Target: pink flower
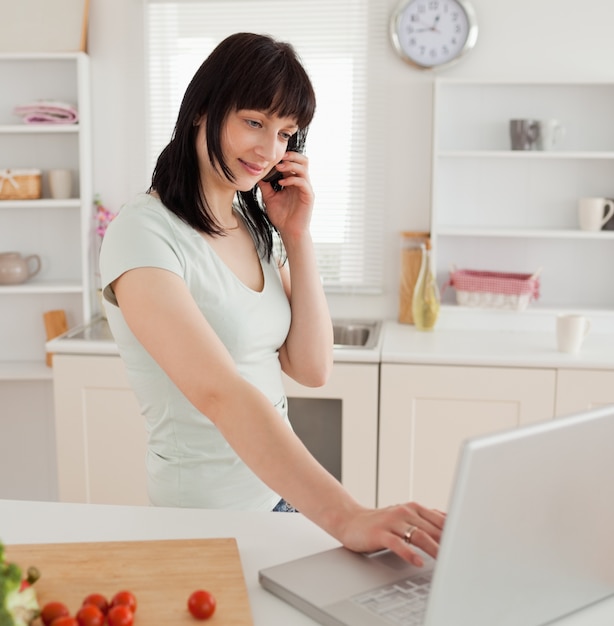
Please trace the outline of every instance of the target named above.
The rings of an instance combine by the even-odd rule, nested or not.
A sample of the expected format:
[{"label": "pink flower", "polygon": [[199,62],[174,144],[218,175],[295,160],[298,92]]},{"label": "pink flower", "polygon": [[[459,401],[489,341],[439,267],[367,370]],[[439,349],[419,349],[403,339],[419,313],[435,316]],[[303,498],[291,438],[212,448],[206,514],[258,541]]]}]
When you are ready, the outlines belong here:
[{"label": "pink flower", "polygon": [[117,214],[104,207],[98,194],[94,199],[94,204],[96,208],[95,220],[96,222],[96,233],[102,238],[104,237],[107,227]]}]

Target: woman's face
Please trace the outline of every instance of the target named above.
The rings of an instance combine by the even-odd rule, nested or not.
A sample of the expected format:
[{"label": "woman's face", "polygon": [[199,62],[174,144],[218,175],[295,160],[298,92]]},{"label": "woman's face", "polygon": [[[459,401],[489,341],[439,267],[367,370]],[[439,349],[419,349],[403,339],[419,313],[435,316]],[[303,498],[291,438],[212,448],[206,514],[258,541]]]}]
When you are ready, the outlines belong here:
[{"label": "woman's face", "polygon": [[252,110],[240,110],[229,113],[221,135],[221,142],[225,162],[234,176],[234,180],[228,180],[219,169],[214,169],[210,163],[206,148],[205,122],[201,123],[197,141],[197,150],[201,172],[205,177],[205,186],[213,184],[230,186],[234,191],[246,191],[253,188],[282,158],[287,150],[288,140],[298,129],[295,118],[282,118],[262,111]]}]

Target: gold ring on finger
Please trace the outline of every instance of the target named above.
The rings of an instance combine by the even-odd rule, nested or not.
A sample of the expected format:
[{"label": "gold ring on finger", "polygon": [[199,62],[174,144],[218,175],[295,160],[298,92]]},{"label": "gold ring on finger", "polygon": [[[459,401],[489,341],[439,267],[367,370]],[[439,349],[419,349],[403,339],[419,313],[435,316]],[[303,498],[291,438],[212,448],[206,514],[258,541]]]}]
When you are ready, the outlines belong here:
[{"label": "gold ring on finger", "polygon": [[411,543],[411,539],[412,535],[418,528],[418,527],[414,525],[410,525],[404,533],[403,536],[404,541],[409,544]]}]

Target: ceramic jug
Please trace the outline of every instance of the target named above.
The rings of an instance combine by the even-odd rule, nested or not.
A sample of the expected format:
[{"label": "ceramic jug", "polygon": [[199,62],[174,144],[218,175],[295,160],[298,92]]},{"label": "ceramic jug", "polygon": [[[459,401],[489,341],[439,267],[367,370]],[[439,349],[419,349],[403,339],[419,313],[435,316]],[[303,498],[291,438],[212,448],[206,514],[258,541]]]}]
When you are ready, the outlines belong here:
[{"label": "ceramic jug", "polygon": [[24,257],[19,252],[6,252],[0,254],[0,285],[17,284],[23,283],[37,274],[41,268],[41,260],[39,256],[34,254]]}]

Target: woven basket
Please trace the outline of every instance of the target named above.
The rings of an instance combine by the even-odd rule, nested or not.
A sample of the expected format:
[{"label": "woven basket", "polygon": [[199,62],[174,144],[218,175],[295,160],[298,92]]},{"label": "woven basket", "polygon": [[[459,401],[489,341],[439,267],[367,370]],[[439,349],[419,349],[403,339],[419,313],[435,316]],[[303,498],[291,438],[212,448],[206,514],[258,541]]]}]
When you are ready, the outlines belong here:
[{"label": "woven basket", "polygon": [[10,170],[0,170],[0,200],[14,200],[37,199],[41,197],[41,171],[36,169],[21,169]]},{"label": "woven basket", "polygon": [[509,273],[471,270],[457,270],[453,268],[450,273],[450,278],[444,287],[451,286],[456,289],[457,303],[464,306],[503,309],[524,310],[532,300],[539,298],[539,291],[540,285],[539,276],[541,268],[532,274]]}]

